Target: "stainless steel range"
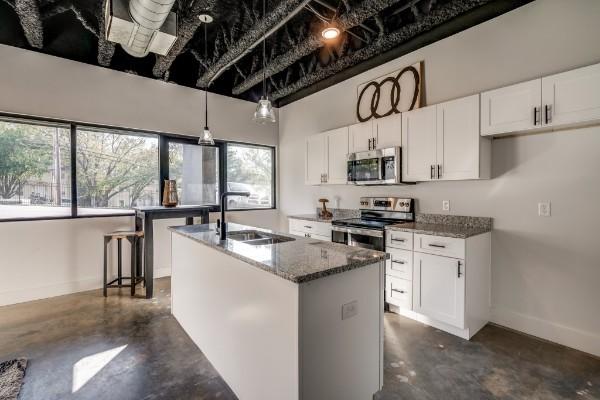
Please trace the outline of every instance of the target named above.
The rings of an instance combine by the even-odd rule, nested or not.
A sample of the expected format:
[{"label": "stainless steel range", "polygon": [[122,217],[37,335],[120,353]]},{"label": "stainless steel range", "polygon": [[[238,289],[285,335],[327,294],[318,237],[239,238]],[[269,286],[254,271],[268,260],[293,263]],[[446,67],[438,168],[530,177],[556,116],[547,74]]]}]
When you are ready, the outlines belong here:
[{"label": "stainless steel range", "polygon": [[386,197],[361,197],[360,202],[361,217],[357,218],[336,220],[332,221],[332,241],[338,243],[381,251],[385,251],[385,226],[402,222],[410,222],[414,221],[414,199],[408,198]]}]

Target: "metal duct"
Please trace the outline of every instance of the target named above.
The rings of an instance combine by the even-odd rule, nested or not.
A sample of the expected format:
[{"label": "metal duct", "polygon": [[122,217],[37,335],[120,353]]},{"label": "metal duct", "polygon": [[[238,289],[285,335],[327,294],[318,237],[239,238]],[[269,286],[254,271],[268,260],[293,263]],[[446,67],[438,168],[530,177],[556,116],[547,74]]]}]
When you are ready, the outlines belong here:
[{"label": "metal duct", "polygon": [[109,0],[105,9],[106,24],[106,36],[108,40],[121,44],[124,50],[129,54],[135,57],[145,57],[150,52],[166,55],[177,39],[177,18],[175,13],[170,12],[175,0],[130,0],[127,5],[127,0]]}]

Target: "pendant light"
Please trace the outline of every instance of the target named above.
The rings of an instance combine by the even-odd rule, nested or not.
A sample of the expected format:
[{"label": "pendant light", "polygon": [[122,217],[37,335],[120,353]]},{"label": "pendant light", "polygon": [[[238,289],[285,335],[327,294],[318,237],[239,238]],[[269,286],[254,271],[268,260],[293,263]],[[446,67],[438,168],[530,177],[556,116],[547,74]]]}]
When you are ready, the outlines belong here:
[{"label": "pendant light", "polygon": [[[269,122],[273,123],[276,122],[275,114],[270,100],[269,99],[267,94],[266,77],[266,29],[263,35],[263,52],[262,56],[263,60],[263,94],[261,98],[258,103],[256,110],[254,114],[254,121],[258,122],[263,124]],[[263,0],[263,20],[266,16],[266,11],[265,0]]]},{"label": "pendant light", "polygon": [[[198,142],[199,145],[207,145],[211,146],[215,144],[212,134],[208,126],[208,84],[204,87],[205,93],[205,125],[201,136]],[[204,58],[206,63],[208,59],[207,54],[207,24],[212,21],[212,17],[205,15],[199,16],[200,20],[204,23]]]}]

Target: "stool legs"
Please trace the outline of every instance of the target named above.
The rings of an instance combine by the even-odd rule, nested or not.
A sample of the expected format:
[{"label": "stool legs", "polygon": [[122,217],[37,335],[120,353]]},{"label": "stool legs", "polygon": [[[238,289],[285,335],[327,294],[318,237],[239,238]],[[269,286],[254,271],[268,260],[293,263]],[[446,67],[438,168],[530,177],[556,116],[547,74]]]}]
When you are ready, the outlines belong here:
[{"label": "stool legs", "polygon": [[118,285],[122,285],[122,239],[118,237],[117,241],[118,245]]},{"label": "stool legs", "polygon": [[103,277],[103,296],[107,298],[107,281],[108,283],[107,276],[108,271],[107,273],[108,264],[107,266],[108,250],[108,243],[110,242],[110,238],[105,237],[104,240],[104,246]]},{"label": "stool legs", "polygon": [[137,282],[136,269],[136,264],[137,244],[138,240],[137,236],[135,236],[130,238],[131,246],[131,270],[130,274],[131,280],[130,278],[131,288],[131,297],[135,296],[135,287]]}]

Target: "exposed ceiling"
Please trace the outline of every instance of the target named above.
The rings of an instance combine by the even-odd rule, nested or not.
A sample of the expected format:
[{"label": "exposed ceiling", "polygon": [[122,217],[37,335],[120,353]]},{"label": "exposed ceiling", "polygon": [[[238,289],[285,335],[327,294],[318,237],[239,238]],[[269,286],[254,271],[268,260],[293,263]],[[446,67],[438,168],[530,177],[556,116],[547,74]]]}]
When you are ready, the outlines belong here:
[{"label": "exposed ceiling", "polygon": [[[204,88],[220,69],[247,52],[249,46],[296,8],[306,3],[304,8],[267,39],[266,75],[269,94],[276,104],[286,104],[368,69],[523,5],[532,0],[313,0],[309,2],[298,0],[267,0],[267,14],[263,19],[261,0],[177,0],[173,8],[178,15],[178,39],[167,56],[151,54],[141,59],[129,55],[118,45],[107,41],[104,36],[103,0],[0,0],[0,43],[29,49],[57,56],[195,88]],[[214,93],[255,101],[262,95],[262,47],[258,45],[215,79],[209,90]],[[333,18],[343,33],[333,42],[322,41],[320,33],[325,23]],[[214,22],[208,25],[208,58],[204,57],[204,29],[197,16],[205,11],[214,17]]]}]

